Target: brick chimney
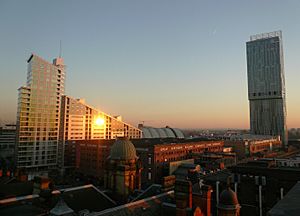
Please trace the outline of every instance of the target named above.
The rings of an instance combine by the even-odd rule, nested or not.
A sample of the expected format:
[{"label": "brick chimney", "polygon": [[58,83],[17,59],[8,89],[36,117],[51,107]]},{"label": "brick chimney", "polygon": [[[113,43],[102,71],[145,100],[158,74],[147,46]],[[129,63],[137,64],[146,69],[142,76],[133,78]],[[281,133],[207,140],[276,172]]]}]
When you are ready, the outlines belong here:
[{"label": "brick chimney", "polygon": [[175,192],[176,210],[176,216],[187,216],[192,210],[192,184],[190,181],[182,180],[176,180],[175,185]]},{"label": "brick chimney", "polygon": [[[198,207],[200,208],[202,213],[206,216],[210,216],[211,214],[211,197],[212,187],[209,185],[201,185],[201,187],[197,189],[199,190],[193,190],[193,195],[192,197],[193,201],[193,205],[196,209]],[[194,187],[192,188],[194,189]]]}]

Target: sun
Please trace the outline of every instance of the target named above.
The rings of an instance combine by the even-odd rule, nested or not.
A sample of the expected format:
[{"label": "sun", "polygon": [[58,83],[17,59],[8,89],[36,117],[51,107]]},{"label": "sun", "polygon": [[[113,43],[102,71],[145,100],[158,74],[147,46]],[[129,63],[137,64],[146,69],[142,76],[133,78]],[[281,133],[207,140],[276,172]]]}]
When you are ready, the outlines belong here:
[{"label": "sun", "polygon": [[95,124],[98,126],[100,126],[104,125],[105,121],[103,118],[99,117],[95,120]]}]

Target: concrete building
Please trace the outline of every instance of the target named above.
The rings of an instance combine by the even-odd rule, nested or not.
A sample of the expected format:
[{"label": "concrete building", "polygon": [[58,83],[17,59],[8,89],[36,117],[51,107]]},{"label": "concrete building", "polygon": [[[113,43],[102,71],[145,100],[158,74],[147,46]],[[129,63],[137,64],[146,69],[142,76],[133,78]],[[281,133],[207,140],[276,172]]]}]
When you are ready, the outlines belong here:
[{"label": "concrete building", "polygon": [[131,139],[137,139],[141,138],[142,134],[141,130],[133,126],[122,121],[121,116],[116,116],[114,117],[108,114],[85,103],[84,99],[75,99],[71,97],[63,95],[62,98],[61,112],[60,125],[60,139],[58,163],[59,167],[64,167],[64,157],[63,153],[65,152],[65,146],[68,140],[76,141],[77,140],[106,140],[115,139],[118,137],[127,137]]},{"label": "concrete building", "polygon": [[0,127],[0,169],[6,169],[13,168],[15,159],[15,147],[16,131],[16,125],[9,124],[3,125],[5,126]]},{"label": "concrete building", "polygon": [[61,103],[61,97],[64,93],[65,87],[65,66],[62,58],[57,58],[53,60],[53,64],[48,62],[33,53],[28,60],[27,79],[26,86],[19,88],[18,106],[17,115],[17,130],[16,149],[17,167],[26,169],[29,172],[41,172],[57,166],[57,157],[59,134],[59,123]]},{"label": "concrete building", "polygon": [[65,85],[65,68],[62,57],[54,59],[53,64],[46,61],[34,54],[32,54],[28,60],[28,65],[27,84],[19,89],[17,120],[17,141],[16,149],[17,167],[22,169],[25,168],[29,174],[47,174],[48,169],[60,167],[64,167],[64,162],[65,144],[67,140],[93,140],[112,139],[125,136],[132,138],[140,138],[142,135],[142,131],[128,124],[123,122],[120,116],[113,117],[86,104],[84,100],[80,99],[75,99],[64,95]]},{"label": "concrete building", "polygon": [[141,130],[133,126],[122,121],[122,116],[112,116],[85,103],[84,99],[75,99],[68,96],[63,96],[62,99],[61,122],[61,140],[79,140],[110,139],[114,139],[118,137],[127,137],[131,139],[137,139],[141,138],[142,134]]},{"label": "concrete building", "polygon": [[251,133],[255,134],[272,135],[280,135],[282,141],[285,146],[287,144],[286,107],[286,99],[284,67],[282,37],[281,31],[277,31],[275,32],[267,33],[251,36],[246,45],[247,47],[247,61],[248,83],[248,97],[250,105],[250,125]]}]

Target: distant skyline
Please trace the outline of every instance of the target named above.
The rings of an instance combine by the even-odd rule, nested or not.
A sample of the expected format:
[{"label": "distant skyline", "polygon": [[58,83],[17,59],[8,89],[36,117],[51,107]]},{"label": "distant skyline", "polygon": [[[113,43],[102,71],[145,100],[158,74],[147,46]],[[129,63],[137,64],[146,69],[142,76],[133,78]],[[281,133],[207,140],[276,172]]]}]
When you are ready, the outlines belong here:
[{"label": "distant skyline", "polygon": [[16,116],[17,100],[17,89],[26,84],[27,60],[32,52],[50,62],[59,55],[59,44],[62,40],[62,56],[67,66],[66,85],[66,94],[75,98],[84,98],[86,103],[113,115],[122,115],[125,122],[135,125],[145,120],[145,125],[158,126],[169,126],[181,128],[249,128],[249,112],[247,90],[246,43],[251,35],[278,30],[282,30],[287,99],[287,128],[300,127],[299,73],[300,33],[299,22],[300,1],[293,0],[283,1],[278,0],[262,1],[257,0],[247,1],[178,1],[174,0],[158,1],[116,1],[112,0],[102,1],[34,1],[0,0],[0,24],[1,28],[0,53],[0,121],[14,121]]}]

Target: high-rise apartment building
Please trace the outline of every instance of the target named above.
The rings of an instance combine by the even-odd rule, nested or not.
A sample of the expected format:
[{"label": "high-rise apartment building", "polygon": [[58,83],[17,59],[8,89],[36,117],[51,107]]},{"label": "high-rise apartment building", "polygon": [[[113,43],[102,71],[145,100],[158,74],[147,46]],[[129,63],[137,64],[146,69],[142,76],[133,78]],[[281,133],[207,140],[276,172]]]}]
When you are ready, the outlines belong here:
[{"label": "high-rise apartment building", "polygon": [[111,116],[108,114],[85,103],[84,99],[75,99],[71,97],[64,95],[62,98],[61,110],[60,125],[60,136],[59,155],[59,159],[58,165],[63,168],[64,159],[65,145],[66,141],[74,140],[104,140],[115,139],[118,137],[127,137],[131,139],[138,139],[142,137],[142,131],[135,127],[122,121],[122,118],[119,116]]},{"label": "high-rise apartment building", "polygon": [[267,33],[255,35],[250,37],[250,41],[246,42],[247,50],[247,61],[248,83],[248,95],[250,106],[250,129],[252,134],[273,135],[280,135],[283,144],[287,144],[286,108],[286,94],[285,89],[284,66],[282,39],[282,34],[280,30],[275,32]]},{"label": "high-rise apartment building", "polygon": [[123,122],[121,116],[111,116],[108,114],[85,103],[84,99],[75,99],[71,97],[64,95],[62,98],[61,121],[61,139],[66,140],[78,140],[109,139],[114,139],[118,137],[127,137],[132,139],[136,139],[141,138],[141,130],[127,123]]},{"label": "high-rise apartment building", "polygon": [[64,160],[64,146],[67,140],[85,140],[108,139],[114,139],[118,137],[141,138],[142,134],[141,130],[128,124],[123,122],[120,116],[114,117],[107,114],[86,104],[84,100],[72,98],[64,95],[65,85],[65,66],[61,57],[54,59],[52,64],[33,54],[32,54],[28,61],[27,85],[20,88],[18,102],[16,142],[16,159],[18,168],[24,168],[28,171],[33,173],[43,171],[47,171],[51,168],[63,168]]},{"label": "high-rise apartment building", "polygon": [[25,168],[26,170],[34,172],[44,170],[48,170],[49,168],[56,167],[57,163],[58,146],[61,102],[61,97],[64,93],[65,87],[65,68],[62,57],[54,59],[52,64],[46,61],[34,54],[32,54],[28,60],[27,84],[19,89],[17,119],[17,131],[16,160],[18,168]]}]

